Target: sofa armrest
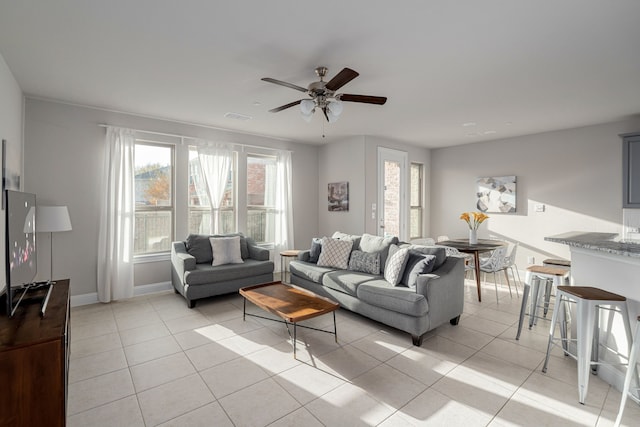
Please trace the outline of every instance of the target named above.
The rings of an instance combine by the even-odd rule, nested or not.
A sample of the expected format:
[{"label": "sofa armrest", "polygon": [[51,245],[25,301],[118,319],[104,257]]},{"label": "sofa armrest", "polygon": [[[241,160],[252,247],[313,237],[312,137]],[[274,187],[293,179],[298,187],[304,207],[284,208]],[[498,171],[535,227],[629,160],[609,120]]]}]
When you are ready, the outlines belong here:
[{"label": "sofa armrest", "polygon": [[182,282],[185,272],[189,271],[194,270],[196,265],[196,261],[195,257],[189,254],[186,249],[185,243],[181,241],[172,242],[171,253],[171,259],[172,267],[177,275]]},{"label": "sofa armrest", "polygon": [[461,314],[463,310],[464,300],[464,259],[460,257],[447,257],[444,264],[436,271],[429,274],[420,275],[417,281],[416,292],[425,296],[429,305],[429,314],[432,324],[438,325],[446,322]]},{"label": "sofa armrest", "polygon": [[252,259],[260,261],[268,261],[270,256],[269,250],[252,244],[248,244],[249,256]]}]

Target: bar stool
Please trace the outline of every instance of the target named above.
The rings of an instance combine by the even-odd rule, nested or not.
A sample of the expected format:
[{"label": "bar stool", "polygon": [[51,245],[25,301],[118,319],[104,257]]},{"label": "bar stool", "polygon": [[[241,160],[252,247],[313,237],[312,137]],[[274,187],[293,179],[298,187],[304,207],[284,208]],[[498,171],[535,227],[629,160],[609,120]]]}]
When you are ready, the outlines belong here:
[{"label": "bar stool", "polygon": [[[555,266],[546,266],[534,265],[528,267],[525,277],[525,281],[516,340],[519,340],[526,311],[528,297],[531,289],[531,305],[529,311],[529,328],[530,330],[538,317],[537,312],[539,307],[540,289],[541,282],[546,283],[544,294],[543,314],[546,316],[550,302],[552,286],[561,286],[570,273],[569,269]],[[565,330],[562,336],[566,337]]]},{"label": "bar stool", "polygon": [[615,423],[615,427],[619,427],[623,414],[627,399],[629,397],[636,402],[640,404],[640,396],[636,396],[632,393],[632,389],[630,388],[632,377],[634,380],[636,390],[640,391],[639,384],[639,379],[637,365],[638,359],[640,356],[640,317],[638,315],[635,335],[629,358],[629,362],[622,392],[622,396],[619,411]]},{"label": "bar stool", "polygon": [[542,372],[546,372],[552,347],[558,339],[554,338],[555,327],[560,315],[566,332],[565,303],[572,301],[576,302],[576,322],[577,338],[570,340],[565,337],[560,337],[561,342],[576,341],[577,355],[571,353],[564,347],[565,354],[577,360],[579,403],[584,404],[588,389],[589,370],[592,365],[608,364],[598,361],[599,333],[599,310],[611,305],[609,309],[622,314],[628,343],[630,347],[632,339],[627,306],[625,297],[598,288],[578,286],[558,286],[556,290],[556,302],[553,313],[549,336],[548,347]]},{"label": "bar stool", "polygon": [[571,268],[571,262],[570,260],[560,259],[554,259],[548,258],[550,259],[546,259],[543,261],[543,265],[547,266],[548,265]]}]

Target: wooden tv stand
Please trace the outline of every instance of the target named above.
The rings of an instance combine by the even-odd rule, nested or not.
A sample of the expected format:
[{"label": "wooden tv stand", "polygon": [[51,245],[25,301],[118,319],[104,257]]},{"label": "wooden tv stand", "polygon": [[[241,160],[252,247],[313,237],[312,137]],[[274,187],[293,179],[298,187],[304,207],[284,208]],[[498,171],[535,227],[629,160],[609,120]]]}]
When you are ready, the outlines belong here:
[{"label": "wooden tv stand", "polygon": [[28,292],[11,319],[4,312],[0,313],[0,387],[2,391],[0,402],[0,426],[65,426],[68,376],[69,346],[69,280],[57,280],[53,288],[44,318],[40,316],[41,299],[46,295],[46,288]]}]

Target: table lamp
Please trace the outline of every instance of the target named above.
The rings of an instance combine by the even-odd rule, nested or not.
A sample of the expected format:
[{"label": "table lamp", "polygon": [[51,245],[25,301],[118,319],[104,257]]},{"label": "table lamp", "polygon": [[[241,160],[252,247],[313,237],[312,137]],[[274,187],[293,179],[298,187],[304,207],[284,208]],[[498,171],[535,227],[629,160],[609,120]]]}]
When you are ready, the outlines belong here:
[{"label": "table lamp", "polygon": [[72,230],[67,206],[37,206],[36,211],[36,232],[48,232],[50,235],[50,271],[49,284],[52,284],[53,270],[53,252],[52,233]]}]

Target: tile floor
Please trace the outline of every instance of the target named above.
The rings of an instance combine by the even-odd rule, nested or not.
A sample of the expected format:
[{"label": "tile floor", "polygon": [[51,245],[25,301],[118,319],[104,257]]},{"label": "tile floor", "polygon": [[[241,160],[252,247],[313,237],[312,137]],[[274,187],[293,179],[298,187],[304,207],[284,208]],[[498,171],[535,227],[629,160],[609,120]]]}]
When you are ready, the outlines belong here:
[{"label": "tile floor", "polygon": [[[422,425],[507,426],[612,426],[622,394],[595,376],[591,376],[586,405],[577,403],[576,362],[555,352],[547,374],[541,374],[548,326],[543,322],[530,331],[525,328],[519,341],[515,340],[520,300],[503,289],[497,305],[492,282],[484,287],[485,302],[477,302],[474,282],[467,281],[465,311],[458,326],[443,325],[430,333],[419,348],[412,346],[409,335],[346,311],[337,311],[339,345],[329,333],[298,329],[298,360],[294,360],[285,325],[254,318],[242,319],[242,298],[236,294],[199,301],[195,309],[188,309],[183,298],[171,292],[136,298],[121,302],[72,308],[68,412],[68,426],[328,426],[376,425],[385,427]],[[624,423],[635,426],[640,423],[640,406],[628,403]],[[307,322],[318,328],[333,326],[330,314]],[[265,314],[249,304],[250,312]]]}]

